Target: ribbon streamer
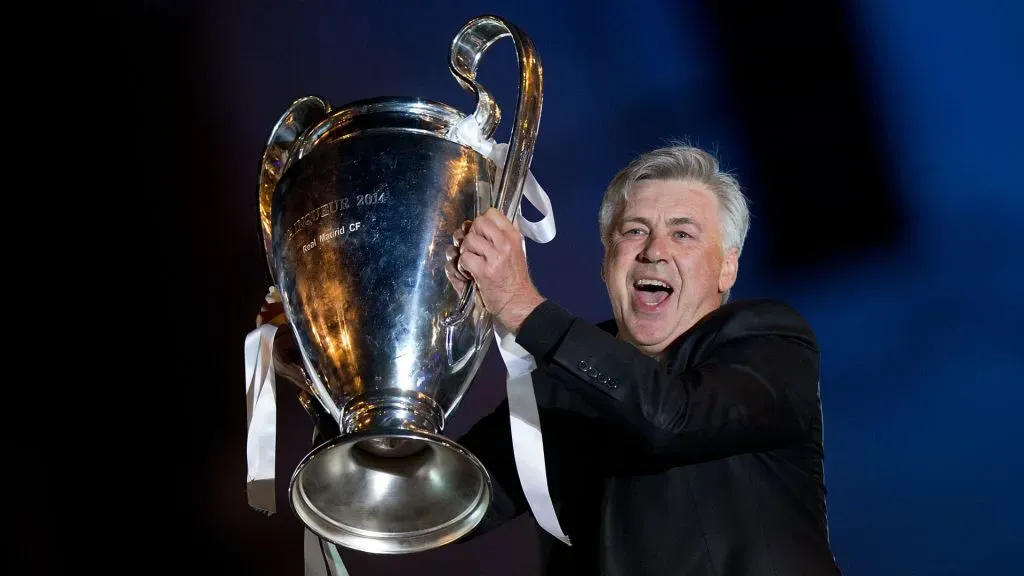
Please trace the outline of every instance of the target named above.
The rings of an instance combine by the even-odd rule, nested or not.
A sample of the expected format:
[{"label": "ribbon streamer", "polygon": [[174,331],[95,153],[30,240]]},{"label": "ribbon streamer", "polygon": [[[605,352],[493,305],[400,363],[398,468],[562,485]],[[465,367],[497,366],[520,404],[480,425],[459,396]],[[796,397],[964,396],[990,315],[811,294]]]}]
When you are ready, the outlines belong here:
[{"label": "ribbon streamer", "polygon": [[275,470],[276,460],[276,382],[272,351],[277,328],[285,322],[283,315],[279,314],[265,321],[263,311],[280,302],[276,290],[272,287],[265,298],[266,304],[257,320],[257,328],[246,336],[244,348],[247,407],[247,438],[246,442],[247,476],[246,486],[248,502],[252,508],[271,514],[276,512]]},{"label": "ribbon streamer", "polygon": [[[500,322],[494,321],[494,335],[507,371],[506,389],[510,413],[510,423],[514,455],[522,488],[535,519],[544,530],[567,545],[571,545],[570,539],[561,529],[548,488],[542,433],[531,373],[537,368],[535,358],[515,342],[515,338]],[[523,217],[520,209],[516,213],[515,224],[523,235],[523,249],[526,253],[525,239],[529,238],[539,243],[549,243],[556,235],[553,211],[549,197],[529,170],[523,187],[523,196],[543,215],[539,221],[530,221]],[[491,139],[485,139],[474,117],[469,115],[455,127],[452,134],[453,138],[487,156],[500,168],[495,181],[500,181],[509,144],[497,144]]]}]

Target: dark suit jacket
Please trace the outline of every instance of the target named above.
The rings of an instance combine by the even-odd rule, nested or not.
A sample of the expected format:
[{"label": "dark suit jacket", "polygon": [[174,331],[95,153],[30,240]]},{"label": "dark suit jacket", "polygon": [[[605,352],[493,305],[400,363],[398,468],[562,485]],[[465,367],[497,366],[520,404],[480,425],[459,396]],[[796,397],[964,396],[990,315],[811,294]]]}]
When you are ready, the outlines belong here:
[{"label": "dark suit jacket", "polygon": [[[829,545],[823,472],[822,420],[818,384],[819,351],[813,331],[796,311],[776,301],[753,300],[732,302],[707,315],[671,346],[660,363],[615,337],[614,322],[590,326],[549,301],[540,306],[525,322],[516,340],[539,361],[532,378],[540,410],[549,486],[561,526],[573,543],[571,547],[540,531],[545,574],[773,576],[825,576],[839,574]],[[495,481],[495,500],[487,518],[468,540],[528,511],[513,457],[507,403],[502,404],[457,441],[484,461]]]}]

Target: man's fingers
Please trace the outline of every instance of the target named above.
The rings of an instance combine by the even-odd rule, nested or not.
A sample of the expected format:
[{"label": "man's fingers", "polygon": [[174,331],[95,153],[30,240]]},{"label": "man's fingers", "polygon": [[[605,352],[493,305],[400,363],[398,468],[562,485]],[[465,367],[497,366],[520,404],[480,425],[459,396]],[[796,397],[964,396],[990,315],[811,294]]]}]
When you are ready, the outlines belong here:
[{"label": "man's fingers", "polygon": [[464,255],[468,253],[474,253],[479,256],[486,257],[487,253],[493,250],[493,246],[489,240],[477,232],[473,230],[462,240],[458,249],[460,254]]},{"label": "man's fingers", "polygon": [[459,247],[472,226],[473,220],[465,220],[453,233],[452,238],[453,246]]},{"label": "man's fingers", "polygon": [[504,214],[492,207],[474,221],[471,233],[477,233],[485,237],[498,249],[504,251],[519,238],[520,234]]},{"label": "man's fingers", "polygon": [[519,238],[519,233],[507,218],[498,209],[490,208],[483,214],[470,223],[469,231],[464,236],[456,232],[456,245],[460,254],[473,252],[487,261],[508,253],[509,249]]},{"label": "man's fingers", "polygon": [[458,260],[447,262],[445,266],[445,273],[451,283],[464,283],[469,281],[470,279],[466,272],[461,269],[461,262]]},{"label": "man's fingers", "polygon": [[485,214],[477,218],[470,229],[469,235],[478,234],[489,240],[491,242],[497,245],[500,240],[501,233],[501,229],[497,223],[494,214],[501,215],[495,211],[492,213],[493,209],[489,209]]},{"label": "man's fingers", "polygon": [[459,246],[471,228],[473,221],[471,220],[465,220],[462,224],[453,234],[453,245],[457,247]]},{"label": "man's fingers", "polygon": [[474,271],[482,269],[486,264],[485,258],[473,252],[464,252],[457,261],[456,267],[459,272],[469,279],[474,278]]},{"label": "man's fingers", "polygon": [[496,226],[500,230],[504,232],[509,232],[515,229],[514,226],[507,216],[498,210],[497,208],[491,207],[484,214],[485,218]]}]

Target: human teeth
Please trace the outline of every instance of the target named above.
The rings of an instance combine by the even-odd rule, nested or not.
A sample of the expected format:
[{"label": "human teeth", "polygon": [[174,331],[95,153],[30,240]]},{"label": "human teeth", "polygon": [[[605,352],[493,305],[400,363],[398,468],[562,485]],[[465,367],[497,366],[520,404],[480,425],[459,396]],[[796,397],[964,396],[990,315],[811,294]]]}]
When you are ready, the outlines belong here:
[{"label": "human teeth", "polygon": [[641,279],[636,282],[636,286],[648,286],[664,288],[670,288],[668,284],[665,283],[658,280],[648,279]]}]

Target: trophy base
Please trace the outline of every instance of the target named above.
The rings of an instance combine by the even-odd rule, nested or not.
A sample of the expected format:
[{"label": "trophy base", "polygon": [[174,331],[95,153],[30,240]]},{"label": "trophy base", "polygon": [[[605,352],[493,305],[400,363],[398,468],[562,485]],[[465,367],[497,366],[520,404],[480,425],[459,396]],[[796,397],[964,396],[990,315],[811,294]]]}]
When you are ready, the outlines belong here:
[{"label": "trophy base", "polygon": [[292,477],[289,489],[292,510],[309,529],[320,537],[343,547],[378,554],[403,554],[425,551],[449,544],[471,532],[483,518],[491,504],[492,494],[489,474],[477,458],[456,443],[442,436],[421,431],[401,430],[385,432],[377,431],[341,435],[318,446],[301,461]]}]

